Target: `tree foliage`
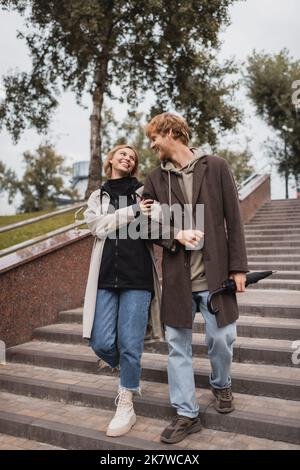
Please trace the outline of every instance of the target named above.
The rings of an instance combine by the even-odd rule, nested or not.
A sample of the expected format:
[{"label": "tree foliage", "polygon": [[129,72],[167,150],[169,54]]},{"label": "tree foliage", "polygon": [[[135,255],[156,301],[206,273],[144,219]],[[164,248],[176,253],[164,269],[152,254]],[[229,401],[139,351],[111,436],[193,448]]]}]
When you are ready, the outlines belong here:
[{"label": "tree foliage", "polygon": [[6,169],[5,165],[0,162],[0,189],[8,191],[10,204],[18,191],[22,197],[22,203],[19,208],[19,212],[31,212],[43,210],[56,207],[58,198],[64,197],[71,200],[77,197],[77,193],[73,189],[65,187],[65,178],[71,174],[71,168],[64,165],[65,159],[63,156],[57,154],[54,147],[51,144],[47,143],[38,147],[35,153],[28,152],[24,152],[23,156],[23,160],[25,164],[25,171],[23,177],[19,180],[14,172]]},{"label": "tree foliage", "polygon": [[252,56],[248,58],[247,71],[245,77],[245,81],[248,88],[248,94],[255,106],[258,115],[271,127],[277,132],[277,138],[275,137],[272,142],[268,144],[269,155],[275,162],[280,174],[293,174],[297,180],[300,170],[300,121],[297,117],[295,109],[295,105],[292,101],[292,95],[294,92],[292,86],[300,77],[300,61],[292,59],[286,49],[275,55],[253,52]]},{"label": "tree foliage", "polygon": [[79,103],[86,92],[91,96],[92,109],[90,118],[91,124],[90,149],[91,157],[87,195],[98,186],[101,179],[101,137],[103,97],[127,102],[131,111],[143,100],[146,92],[150,89],[156,98],[150,114],[175,109],[186,118],[200,141],[216,142],[219,133],[235,127],[241,116],[238,111],[229,101],[236,85],[229,83],[228,78],[236,69],[231,61],[221,66],[216,59],[219,29],[228,24],[228,8],[235,0],[192,0],[188,1],[172,0],[48,0],[0,0],[3,8],[15,10],[24,16],[27,29],[18,35],[28,46],[33,66],[29,73],[17,72],[4,77],[5,96],[0,106],[0,125],[5,126],[16,141],[27,127],[33,127],[42,133],[47,130],[54,110],[58,106],[61,92],[65,90],[74,91]]}]

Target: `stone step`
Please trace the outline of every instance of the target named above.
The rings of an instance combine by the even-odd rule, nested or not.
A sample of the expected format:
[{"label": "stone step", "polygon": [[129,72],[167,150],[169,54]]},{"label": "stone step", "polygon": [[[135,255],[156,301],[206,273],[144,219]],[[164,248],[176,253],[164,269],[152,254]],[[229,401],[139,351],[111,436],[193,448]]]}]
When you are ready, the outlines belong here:
[{"label": "stone step", "polygon": [[281,208],[290,207],[295,207],[299,206],[299,199],[293,198],[295,199],[291,199],[273,200],[267,201],[262,207],[266,208],[269,207],[283,207]]},{"label": "stone step", "polygon": [[[61,403],[54,401],[2,393],[0,397],[1,402],[6,401],[8,410],[0,412],[0,428],[6,428],[8,433],[15,436],[21,436],[28,435],[33,438],[37,436],[45,442],[53,444],[63,442],[66,449],[91,450],[158,450],[162,453],[168,453],[172,450],[263,449],[283,449],[296,450],[300,449],[299,442],[297,445],[298,420],[284,416],[278,419],[275,427],[274,422],[274,415],[268,412],[261,416],[246,412],[242,409],[233,413],[230,419],[226,416],[222,416],[223,427],[234,430],[230,432],[218,431],[216,422],[221,419],[213,409],[204,410],[201,414],[204,427],[200,433],[191,434],[183,441],[177,444],[167,445],[159,442],[161,433],[170,420],[142,416],[138,415],[136,423],[127,435],[117,438],[108,438],[105,433],[108,424],[114,413],[109,409],[100,409],[93,407]],[[94,395],[99,401],[108,397],[110,393],[93,390]],[[159,398],[151,401],[158,404],[157,413],[169,405]],[[245,429],[245,435],[236,433],[239,428]],[[277,440],[266,439],[267,434],[274,436]],[[37,409],[42,410],[42,417],[37,416]],[[206,404],[207,397],[203,397],[202,406]],[[286,438],[285,442],[279,440],[279,436]],[[210,423],[213,429],[206,428]],[[143,399],[136,399],[136,407],[139,401]]]},{"label": "stone step", "polygon": [[[246,317],[242,314],[237,323],[237,331],[239,336],[264,338],[283,339],[294,341],[300,338],[300,320],[285,318],[281,319],[277,317],[263,317],[247,315]],[[72,323],[79,324],[81,329],[82,317],[82,311],[61,312],[61,323],[68,323],[68,319]],[[193,329],[195,333],[205,333],[204,322],[200,313],[197,313],[196,316]]]},{"label": "stone step", "polygon": [[[242,337],[238,337],[234,343],[233,352],[233,360],[237,362],[250,362],[280,365],[295,367],[291,360],[293,351],[292,344],[289,340],[278,340],[263,338],[264,339]],[[82,337],[82,329],[80,325],[74,324],[57,324],[39,328],[34,331],[33,338],[40,341],[45,341],[59,343],[86,344],[86,341]],[[207,355],[207,348],[204,335],[196,333],[193,336],[193,353],[195,356],[202,357]],[[145,342],[145,350],[151,352],[155,352],[163,354],[168,354],[167,342],[163,341],[154,341],[150,343]],[[10,358],[14,348],[7,350],[8,358]]]},{"label": "stone step", "polygon": [[[237,294],[237,298],[239,307],[239,311],[241,315],[252,315],[266,317],[286,318],[295,319],[300,319],[300,295],[296,292],[288,292],[266,291],[258,288],[256,291],[251,291],[247,290],[244,294]],[[59,321],[62,323],[82,323],[82,308],[59,312]]]},{"label": "stone step", "polygon": [[270,249],[274,250],[293,249],[298,250],[300,253],[300,242],[295,240],[264,240],[256,240],[254,239],[250,240],[246,239],[246,243],[247,251],[251,249]]},{"label": "stone step", "polygon": [[[113,417],[113,412],[89,407],[71,405],[48,400],[20,396],[7,393],[0,393],[0,407],[4,411],[0,411],[0,431],[15,436],[38,440],[53,445],[63,445],[64,449],[93,450],[137,450],[141,449],[148,450],[168,450],[167,445],[159,444],[157,432],[153,434],[147,430],[143,432],[138,425],[127,435],[120,438],[111,438],[106,436],[105,430],[109,421]],[[154,429],[156,420],[143,418],[143,422]]]},{"label": "stone step", "polygon": [[296,211],[292,211],[288,212],[284,211],[280,212],[269,212],[266,211],[262,212],[257,212],[251,220],[250,223],[251,221],[252,224],[253,220],[257,220],[262,219],[260,220],[269,219],[275,220],[277,219],[281,221],[282,220],[291,220],[292,222],[299,221],[300,219],[300,212]]},{"label": "stone step", "polygon": [[269,243],[267,242],[273,243],[280,242],[284,243],[285,242],[294,242],[298,243],[299,241],[299,235],[290,235],[286,234],[278,235],[268,235],[250,234],[246,235],[245,236],[246,242],[260,242],[258,241],[265,242]]},{"label": "stone step", "polygon": [[282,279],[278,279],[268,278],[270,279],[266,279],[259,281],[259,283],[249,285],[247,288],[254,289],[277,289],[294,290],[299,291],[300,289],[300,279],[296,280]]},{"label": "stone step", "polygon": [[274,264],[278,262],[284,261],[285,262],[300,262],[300,253],[299,255],[295,254],[275,254],[269,253],[271,254],[259,255],[253,255],[251,254],[247,256],[249,262],[268,262],[272,261]]},{"label": "stone step", "polygon": [[[232,365],[232,381],[234,389],[237,393],[243,393],[255,395],[260,395],[293,400],[300,400],[300,368],[272,365],[243,363],[234,361]],[[48,343],[48,342],[34,341],[7,349],[7,361],[37,366],[96,374],[99,374],[97,357],[89,347],[79,344]],[[159,383],[167,383],[167,354],[144,352],[142,360],[142,379]],[[194,357],[195,382],[197,386],[209,388],[208,379],[210,368],[209,362],[207,358]],[[101,370],[102,374],[109,375],[110,371]]]},{"label": "stone step", "polygon": [[[293,319],[270,317],[251,316],[250,314],[246,316],[241,315],[237,322],[237,332],[239,337],[278,339],[283,339],[293,341],[300,339],[300,319]],[[200,312],[196,317],[193,329],[195,333],[205,333],[205,325]]]},{"label": "stone step", "polygon": [[277,262],[269,261],[259,261],[261,262],[253,261],[248,259],[248,266],[251,271],[263,271],[267,270],[286,271],[299,271],[300,269],[300,262],[282,261]]},{"label": "stone step", "polygon": [[295,230],[299,230],[300,226],[300,222],[298,223],[292,223],[294,222],[288,223],[283,223],[285,222],[279,223],[264,223],[260,222],[256,223],[251,221],[249,224],[245,224],[244,226],[245,230],[268,230],[279,229],[283,230],[285,229],[295,231]]},{"label": "stone step", "polygon": [[250,289],[246,289],[246,292],[237,294],[237,299],[239,307],[239,312],[242,314],[246,314],[272,317],[283,317],[292,319],[296,318],[300,319],[300,292],[294,291],[282,290]]},{"label": "stone step", "polygon": [[277,214],[281,215],[282,214],[286,214],[290,215],[299,214],[300,216],[300,207],[292,208],[287,207],[287,208],[266,207],[265,207],[263,206],[262,208],[257,211],[255,215],[268,214],[273,214],[271,215]]},{"label": "stone step", "polygon": [[261,219],[262,220],[266,219],[271,220],[275,220],[277,219],[281,221],[284,220],[290,220],[293,222],[298,221],[299,224],[300,216],[300,212],[296,211],[284,212],[286,211],[278,212],[269,212],[263,211],[265,212],[257,212],[251,220],[250,223],[251,221],[252,224],[253,220],[257,220]]},{"label": "stone step", "polygon": [[277,271],[272,275],[272,279],[287,279],[300,280],[300,271]]},{"label": "stone step", "polygon": [[257,239],[268,240],[268,239],[272,241],[281,240],[283,241],[288,240],[295,241],[299,240],[300,236],[300,230],[290,232],[289,230],[285,231],[280,229],[280,230],[276,229],[276,231],[271,230],[273,229],[269,229],[261,230],[263,229],[255,230],[255,226],[254,229],[244,231],[245,238],[247,241],[248,237],[254,237]]},{"label": "stone step", "polygon": [[[12,435],[0,433],[0,451],[5,451],[28,450],[37,450],[41,451],[45,450],[49,451],[54,450],[52,451],[64,450],[63,448],[55,446],[50,445],[42,442],[38,442],[35,440],[31,440],[26,438],[16,437]],[[3,462],[3,453],[1,459]]]},{"label": "stone step", "polygon": [[[39,407],[39,419],[52,422],[58,418],[61,425],[68,424],[78,426],[89,424],[88,429],[97,429],[99,434],[105,432],[105,425],[115,408],[114,401],[118,385],[119,378],[100,375],[96,376],[77,372],[59,371],[43,368],[26,366],[22,369],[19,364],[11,365],[10,369],[0,375],[0,386],[2,391],[0,401],[8,403],[5,413],[24,414],[24,404],[28,411],[36,411],[38,403],[43,399],[42,411]],[[300,402],[263,397],[256,397],[249,395],[236,393],[234,398],[236,410],[228,416],[218,414],[213,408],[211,392],[197,389],[197,397],[199,401],[201,419],[206,431],[216,430],[214,444],[223,435],[223,431],[283,441],[300,445]],[[160,384],[159,389],[156,382],[141,382],[142,396],[134,399],[135,410],[138,416],[137,423],[126,437],[143,439],[143,432],[154,433],[153,425],[156,432],[152,440],[157,442],[159,436],[157,428],[161,424],[161,431],[174,413],[169,403],[167,384]],[[203,441],[200,433],[197,440],[199,446],[203,447]],[[50,412],[59,401],[54,416],[50,417]],[[188,444],[190,437],[177,445],[180,447]],[[15,398],[16,408],[12,407]],[[47,401],[47,406],[43,405]]]},{"label": "stone step", "polygon": [[300,219],[293,218],[285,218],[287,219],[276,217],[277,218],[261,217],[256,217],[253,219],[251,219],[251,225],[255,226],[265,224],[270,228],[274,227],[274,225],[278,225],[280,224],[285,225],[285,224],[289,225],[293,225],[295,226],[300,223]]},{"label": "stone step", "polygon": [[58,321],[61,323],[82,323],[82,320],[83,310],[81,306],[80,308],[63,311],[60,312],[59,315]]},{"label": "stone step", "polygon": [[283,224],[277,227],[272,226],[272,227],[268,226],[267,224],[263,224],[257,225],[258,224],[255,224],[251,225],[244,225],[244,230],[245,234],[253,235],[257,233],[263,235],[263,234],[270,235],[281,235],[279,234],[288,235],[299,235],[300,231],[300,229],[299,228],[292,225]]},{"label": "stone step", "polygon": [[288,255],[298,255],[300,261],[300,248],[296,246],[287,247],[285,246],[262,247],[249,247],[247,244],[247,255],[249,256],[264,255],[271,255],[275,256],[278,255],[283,256],[287,254]]},{"label": "stone step", "polygon": [[298,207],[300,207],[299,201],[300,201],[299,199],[289,199],[288,201],[280,201],[279,205],[278,202],[278,200],[273,200],[269,202],[264,203],[261,208],[261,209],[270,208],[275,208],[280,209],[280,208],[284,209],[285,208],[289,208],[286,206],[291,206],[291,208],[295,208],[298,204]]}]

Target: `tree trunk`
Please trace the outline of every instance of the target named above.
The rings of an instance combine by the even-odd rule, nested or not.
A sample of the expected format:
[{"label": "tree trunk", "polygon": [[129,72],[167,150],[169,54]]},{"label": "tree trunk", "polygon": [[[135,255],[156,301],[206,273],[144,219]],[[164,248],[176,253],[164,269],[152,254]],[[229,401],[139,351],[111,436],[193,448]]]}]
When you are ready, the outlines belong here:
[{"label": "tree trunk", "polygon": [[100,187],[102,182],[102,169],[101,146],[101,129],[102,121],[101,114],[103,103],[105,83],[107,74],[108,59],[104,59],[100,65],[95,75],[95,87],[92,96],[93,107],[90,119],[90,160],[88,181],[88,185],[85,194],[85,200],[89,197],[92,192]]}]

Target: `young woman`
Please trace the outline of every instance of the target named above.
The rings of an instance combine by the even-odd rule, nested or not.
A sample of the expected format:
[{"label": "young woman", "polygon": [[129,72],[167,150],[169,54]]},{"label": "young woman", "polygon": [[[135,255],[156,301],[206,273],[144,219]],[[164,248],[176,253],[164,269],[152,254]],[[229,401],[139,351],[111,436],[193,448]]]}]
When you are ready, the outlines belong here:
[{"label": "young woman", "polygon": [[[129,225],[139,224],[137,216],[140,210],[147,212],[147,201],[141,201],[143,186],[136,178],[139,158],[135,149],[129,145],[120,145],[113,148],[108,154],[104,164],[104,170],[108,179],[102,187],[92,193],[88,201],[88,207],[84,214],[87,223],[95,239],[91,259],[85,297],[83,316],[83,337],[89,339],[90,346],[99,358],[101,365],[108,365],[112,368],[120,368],[119,392],[116,400],[117,410],[107,429],[107,436],[120,436],[129,431],[136,421],[136,417],[133,406],[133,395],[140,392],[141,358],[148,321],[151,322],[152,337],[162,337],[159,308],[160,304],[160,287],[151,244],[140,238],[131,238],[128,232]],[[149,317],[149,306],[152,310]]]}]

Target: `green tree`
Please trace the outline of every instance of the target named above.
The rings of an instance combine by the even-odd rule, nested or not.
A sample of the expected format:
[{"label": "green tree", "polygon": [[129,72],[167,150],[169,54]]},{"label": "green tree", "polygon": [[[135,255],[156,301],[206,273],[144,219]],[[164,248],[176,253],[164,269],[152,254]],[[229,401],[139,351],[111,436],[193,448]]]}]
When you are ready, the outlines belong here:
[{"label": "green tree", "polygon": [[[114,145],[123,144],[130,144],[134,146],[140,155],[139,178],[143,181],[149,172],[159,165],[159,161],[156,154],[149,147],[149,143],[148,139],[145,135],[144,127],[146,123],[145,116],[142,112],[136,113],[128,114],[125,120],[118,125],[111,109],[107,114],[109,118],[107,122],[105,137],[105,142],[109,144],[107,151]],[[239,184],[254,172],[254,167],[249,163],[252,156],[252,154],[248,147],[241,151],[235,151],[227,149],[218,149],[217,154],[227,160],[235,177],[236,182]],[[197,142],[191,140],[190,146],[196,146]]]},{"label": "green tree", "polygon": [[0,162],[0,189],[8,191],[9,201],[11,203],[16,193],[20,191],[22,198],[22,203],[19,208],[19,212],[31,212],[43,210],[55,207],[57,204],[57,198],[64,196],[72,199],[77,198],[77,192],[70,188],[65,187],[64,178],[71,174],[71,168],[64,166],[65,158],[57,154],[54,148],[51,144],[47,143],[39,146],[34,154],[29,152],[24,152],[23,157],[25,165],[25,171],[22,179],[18,179],[12,170],[7,170],[4,164]]},{"label": "green tree", "polygon": [[[90,118],[90,165],[88,186],[86,196],[99,185],[101,178],[101,134],[104,97],[126,101],[132,111],[141,102],[147,90],[152,90],[157,98],[151,112],[164,111],[172,105],[186,117],[201,140],[214,141],[220,131],[233,128],[239,119],[239,112],[228,102],[235,85],[225,85],[225,80],[235,69],[230,61],[219,67],[214,52],[218,45],[218,31],[228,23],[228,8],[235,0],[192,0],[188,2],[177,0],[84,0],[0,0],[1,7],[18,11],[25,18],[27,29],[18,36],[26,41],[32,60],[32,69],[29,73],[21,72],[4,77],[5,96],[0,106],[0,122],[16,140],[27,127],[34,127],[41,132],[45,132],[55,109],[58,105],[61,89],[74,91],[79,104],[85,91],[91,95],[92,110]],[[116,94],[113,90],[121,90],[121,95]]]},{"label": "green tree", "polygon": [[139,177],[142,181],[146,178],[147,174],[159,164],[157,157],[153,151],[149,147],[149,142],[147,136],[146,138],[144,127],[146,123],[144,114],[141,112],[139,113],[129,113],[125,120],[118,126],[115,132],[117,138],[115,145],[128,143],[134,146],[140,156],[139,173]]},{"label": "green tree", "polygon": [[292,101],[293,90],[292,85],[300,76],[300,61],[291,59],[287,50],[283,50],[279,54],[269,55],[271,54],[253,52],[252,56],[248,58],[247,70],[245,76],[245,80],[248,90],[248,95],[254,104],[258,115],[271,127],[277,132],[277,137],[274,138],[272,144],[268,144],[270,158],[274,160],[277,166],[279,173],[285,176],[286,182],[286,197],[288,197],[288,184],[289,174],[293,174],[297,183],[300,172],[300,121],[297,117],[294,105]]},{"label": "green tree", "polygon": [[246,147],[243,151],[237,151],[226,149],[221,149],[216,153],[220,156],[226,159],[233,173],[236,183],[240,184],[254,172],[254,167],[249,163],[251,158],[252,158],[252,154],[250,150]]},{"label": "green tree", "polygon": [[17,191],[17,187],[16,183],[17,179],[16,173],[12,170],[7,168],[5,164],[1,161],[0,162],[0,193],[4,192],[8,194],[8,200],[9,204],[11,204],[15,195]]}]

